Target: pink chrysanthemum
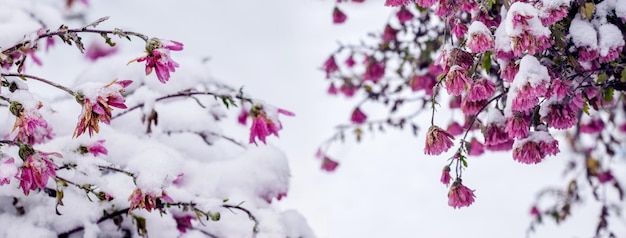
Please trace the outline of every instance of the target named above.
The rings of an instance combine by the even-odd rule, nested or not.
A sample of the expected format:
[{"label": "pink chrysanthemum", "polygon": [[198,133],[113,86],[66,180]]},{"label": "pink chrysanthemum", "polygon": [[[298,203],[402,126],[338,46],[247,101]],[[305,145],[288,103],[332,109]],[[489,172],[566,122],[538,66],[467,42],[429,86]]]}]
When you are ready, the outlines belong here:
[{"label": "pink chrysanthemum", "polygon": [[491,150],[490,146],[495,146],[507,143],[511,140],[507,133],[504,129],[504,127],[499,125],[495,123],[491,123],[486,126],[486,127],[484,135],[485,140],[485,144],[487,148]]},{"label": "pink chrysanthemum", "polygon": [[375,83],[376,83],[384,76],[385,72],[385,62],[381,61],[379,62],[375,60],[369,58],[368,62],[369,62],[366,67],[366,70],[362,77],[363,77],[363,80],[367,81],[371,81]]},{"label": "pink chrysanthemum", "polygon": [[488,100],[484,99],[485,100],[472,101],[468,100],[468,96],[466,96],[462,98],[461,109],[464,115],[477,115],[483,107],[487,104]]},{"label": "pink chrysanthemum", "polygon": [[554,155],[559,154],[558,141],[553,138],[548,132],[544,131],[535,131],[530,133],[527,138],[519,140],[514,143],[513,155],[513,159],[521,163],[528,164],[536,164],[542,161],[546,156],[550,155]]},{"label": "pink chrysanthemum", "polygon": [[581,133],[593,134],[596,133],[601,132],[604,128],[605,124],[604,123],[601,119],[595,118],[596,119],[592,119],[589,123],[583,124],[581,125],[579,129]]},{"label": "pink chrysanthemum", "polygon": [[22,168],[21,169],[20,174],[16,176],[20,181],[20,185],[25,195],[28,195],[31,190],[35,190],[38,188],[45,189],[48,179],[56,177],[55,168],[57,168],[57,165],[53,163],[49,157],[54,156],[60,158],[63,156],[58,153],[48,153],[39,151],[35,151],[35,152],[27,157]]},{"label": "pink chrysanthemum", "polygon": [[341,11],[338,7],[335,7],[332,14],[333,23],[336,24],[340,24],[344,23],[347,19],[347,15]]},{"label": "pink chrysanthemum", "polygon": [[406,22],[411,21],[414,17],[414,16],[407,8],[403,6],[396,14],[396,16],[399,22],[402,24]]},{"label": "pink chrysanthemum", "polygon": [[33,145],[36,144],[43,143],[53,138],[54,134],[51,127],[38,111],[38,109],[42,107],[42,103],[38,103],[35,108],[27,108],[17,102],[11,102],[11,112],[17,117],[13,127],[14,132],[17,128],[17,133],[14,139],[16,141]]},{"label": "pink chrysanthemum", "polygon": [[448,93],[456,96],[460,95],[473,81],[467,76],[467,71],[459,66],[454,64],[450,69],[447,76],[445,81],[446,87]]},{"label": "pink chrysanthemum", "polygon": [[450,171],[451,171],[450,167],[447,165],[443,167],[442,173],[440,179],[440,183],[441,181],[444,185],[449,186],[451,179]]},{"label": "pink chrysanthemum", "polygon": [[387,6],[395,7],[407,5],[411,3],[413,1],[411,0],[386,0],[384,5]]},{"label": "pink chrysanthemum", "polygon": [[3,161],[5,162],[0,163],[0,186],[10,183],[10,179],[16,176],[18,172],[18,168],[17,167],[14,163],[14,158],[10,158]]},{"label": "pink chrysanthemum", "polygon": [[[278,115],[281,114],[288,116],[295,116],[295,114],[291,112],[281,109],[271,109],[265,108],[260,105],[256,105],[251,109],[251,114],[254,118],[250,130],[250,136],[249,143],[257,145],[256,139],[258,138],[260,140],[266,145],[266,137],[273,134],[278,138],[278,131],[282,129],[282,124],[278,119]],[[265,110],[272,110],[268,111]]]},{"label": "pink chrysanthemum", "polygon": [[445,152],[453,146],[453,141],[454,137],[451,134],[437,126],[432,125],[429,129],[426,135],[425,154],[432,155],[438,155]]},{"label": "pink chrysanthemum", "polygon": [[448,125],[447,129],[446,130],[448,133],[454,136],[456,136],[461,135],[464,131],[463,127],[457,122],[455,121]]},{"label": "pink chrysanthemum", "polygon": [[357,124],[363,124],[367,119],[367,115],[360,110],[361,109],[357,107],[353,112],[351,116],[351,122]]},{"label": "pink chrysanthemum", "polygon": [[452,185],[449,191],[448,196],[448,205],[456,209],[458,208],[470,206],[475,200],[474,190],[472,190],[463,185],[461,179],[457,178],[455,182]]},{"label": "pink chrysanthemum", "polygon": [[163,191],[159,195],[148,193],[149,194],[143,193],[141,189],[137,188],[133,192],[129,197],[128,200],[130,202],[130,206],[129,210],[132,210],[136,208],[141,208],[145,209],[149,212],[156,208],[157,203],[157,199],[163,200],[164,202],[171,203],[175,202]]},{"label": "pink chrysanthemum", "polygon": [[527,137],[529,133],[530,125],[530,116],[528,115],[515,115],[510,117],[506,118],[506,123],[505,130],[511,139],[522,139]]},{"label": "pink chrysanthemum", "polygon": [[126,88],[133,82],[129,80],[118,81],[114,80],[106,85],[95,88],[90,86],[79,89],[79,94],[76,99],[82,103],[82,111],[73,136],[77,137],[88,131],[89,135],[92,136],[93,132],[99,132],[99,123],[102,122],[109,125],[112,115],[113,107],[123,109],[127,108],[125,104],[125,100],[122,94]]},{"label": "pink chrysanthemum", "polygon": [[156,72],[157,77],[161,83],[166,83],[170,78],[170,72],[175,72],[175,69],[179,67],[179,64],[173,60],[170,56],[170,51],[179,51],[183,50],[183,44],[179,42],[154,38],[150,38],[146,43],[146,49],[147,55],[133,60],[130,62],[141,62],[146,61],[146,66],[145,71],[147,75],[151,74],[153,70]]},{"label": "pink chrysanthemum", "polygon": [[547,122],[548,126],[552,128],[559,129],[566,129],[570,128],[578,123],[577,110],[572,110],[575,109],[568,105],[557,104],[553,104],[549,106],[549,111],[547,115],[542,119]]},{"label": "pink chrysanthemum", "polygon": [[420,90],[424,90],[426,95],[432,96],[433,92],[433,88],[436,83],[437,82],[435,77],[430,74],[425,74],[427,75],[416,75],[410,78],[408,82],[408,83],[414,93],[415,92]]},{"label": "pink chrysanthemum", "polygon": [[470,26],[468,30],[469,38],[468,36],[467,45],[471,53],[483,53],[490,50],[494,49],[495,43],[494,38],[490,30],[483,23],[479,21],[474,21]]},{"label": "pink chrysanthemum", "polygon": [[331,55],[325,62],[323,66],[323,69],[326,73],[326,78],[330,78],[330,75],[335,72],[337,72],[339,68],[335,60],[334,55]]},{"label": "pink chrysanthemum", "polygon": [[473,102],[484,100],[491,98],[495,92],[495,85],[491,80],[484,78],[480,78],[482,79],[475,80],[471,85],[468,92],[466,100]]},{"label": "pink chrysanthemum", "polygon": [[453,48],[451,49],[444,49],[441,53],[437,60],[437,64],[442,67],[442,73],[448,73],[454,65],[460,66],[463,70],[469,70],[474,62],[473,56],[469,53],[458,48]]},{"label": "pink chrysanthemum", "polygon": [[484,152],[484,145],[477,140],[476,138],[472,138],[471,142],[470,142],[468,155],[473,156],[479,156],[483,154]]}]

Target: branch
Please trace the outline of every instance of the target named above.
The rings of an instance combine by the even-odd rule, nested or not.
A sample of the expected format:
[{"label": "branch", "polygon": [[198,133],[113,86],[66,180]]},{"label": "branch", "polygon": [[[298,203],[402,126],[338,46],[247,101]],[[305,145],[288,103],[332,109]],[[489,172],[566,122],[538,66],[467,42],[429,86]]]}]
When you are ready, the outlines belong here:
[{"label": "branch", "polygon": [[28,78],[36,80],[47,84],[60,89],[67,92],[72,96],[76,96],[76,93],[72,90],[66,87],[56,83],[40,77],[26,74],[16,73],[9,73],[5,74],[0,74],[1,77],[7,77],[5,76],[11,77]]},{"label": "branch", "polygon": [[[97,224],[101,223],[107,220],[112,219],[116,217],[121,215],[126,214],[130,211],[130,208],[127,208],[120,210],[104,216],[99,219],[96,223]],[[58,235],[58,238],[66,238],[70,236],[71,234],[82,231],[84,230],[84,226],[80,226],[66,232],[62,233]]]},{"label": "branch", "polygon": [[[190,97],[196,95],[208,95],[216,97],[229,99],[233,99],[232,95],[223,94],[219,94],[214,92],[178,92],[180,93],[172,94],[168,95],[157,98],[155,101],[156,102],[168,99],[180,97]],[[139,108],[142,108],[145,104],[146,103],[141,103],[127,109],[127,110],[120,113],[112,117],[111,119],[115,119],[115,118],[119,117]],[[240,95],[236,95],[234,98],[238,99],[243,101],[252,102],[252,99],[244,97]]]}]

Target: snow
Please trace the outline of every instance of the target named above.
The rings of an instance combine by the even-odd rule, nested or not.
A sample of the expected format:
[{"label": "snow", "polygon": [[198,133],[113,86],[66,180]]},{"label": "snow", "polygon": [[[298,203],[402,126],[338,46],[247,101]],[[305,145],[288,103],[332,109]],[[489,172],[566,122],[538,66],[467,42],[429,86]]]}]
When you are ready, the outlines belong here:
[{"label": "snow", "polygon": [[[549,36],[551,32],[548,27],[543,26],[538,16],[540,11],[532,5],[527,3],[521,2],[514,2],[511,6],[507,13],[505,20],[504,18],[506,33],[511,37],[520,36],[526,29],[527,26],[530,32],[535,36]],[[519,26],[515,26],[514,21],[514,15],[519,15],[531,18],[526,19],[527,25]]]},{"label": "snow", "polygon": [[479,21],[476,21],[472,22],[469,28],[467,33],[468,35],[481,34],[485,34],[491,36],[491,31],[487,28],[485,24]]},{"label": "snow", "polygon": [[537,58],[531,55],[525,55],[520,62],[519,71],[516,75],[511,85],[510,90],[513,91],[518,91],[528,84],[532,87],[538,87],[536,86],[550,82],[551,78],[546,67],[541,64],[537,59]]},{"label": "snow", "polygon": [[495,48],[496,50],[500,50],[504,52],[511,52],[512,50],[511,45],[511,41],[506,31],[506,25],[503,21],[496,30],[494,36],[495,34]]},{"label": "snow", "polygon": [[586,20],[582,19],[581,15],[577,14],[572,21],[570,26],[569,33],[569,37],[571,37],[573,43],[578,47],[588,47],[595,50],[598,46],[598,42],[596,30],[590,22]]},{"label": "snow", "polygon": [[618,49],[619,47],[623,47],[625,43],[624,36],[620,30],[614,24],[607,23],[600,26],[598,30],[599,38],[599,52],[601,56],[606,56],[610,50]]}]

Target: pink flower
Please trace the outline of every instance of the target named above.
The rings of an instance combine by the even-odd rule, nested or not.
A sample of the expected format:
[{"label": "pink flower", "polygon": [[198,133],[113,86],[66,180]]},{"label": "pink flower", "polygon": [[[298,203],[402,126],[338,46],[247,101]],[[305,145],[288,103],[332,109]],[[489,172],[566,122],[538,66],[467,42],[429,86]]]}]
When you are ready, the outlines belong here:
[{"label": "pink flower", "polygon": [[321,167],[321,169],[328,172],[332,172],[335,171],[339,164],[338,162],[333,160],[326,156],[324,156],[323,159]]},{"label": "pink flower", "polygon": [[332,14],[333,23],[336,24],[340,24],[344,23],[347,19],[347,16],[337,7],[335,7]]},{"label": "pink flower", "polygon": [[452,96],[449,102],[449,105],[450,109],[454,109],[461,108],[462,103],[463,101],[462,96]]},{"label": "pink flower", "polygon": [[397,41],[397,35],[399,31],[400,30],[395,29],[388,24],[387,24],[383,32],[382,39],[384,43],[388,43],[392,42]]},{"label": "pink flower", "polygon": [[89,95],[84,94],[80,94],[76,97],[82,104],[82,111],[73,136],[77,137],[88,131],[90,136],[92,136],[93,132],[99,132],[99,121],[109,125],[111,119],[113,107],[123,109],[127,108],[125,104],[125,100],[122,94],[126,88],[133,82],[129,80],[118,81],[114,80],[93,92],[93,88],[87,88],[79,89],[79,91],[88,91]]},{"label": "pink flower", "polygon": [[358,88],[356,86],[349,82],[344,82],[339,89],[339,90],[344,96],[349,97],[353,97],[356,92]]},{"label": "pink flower", "polygon": [[603,184],[609,182],[613,181],[614,179],[613,175],[612,174],[611,170],[607,170],[607,171],[600,173],[597,174],[597,178],[599,182]]},{"label": "pink flower", "polygon": [[239,116],[238,114],[238,123],[242,125],[246,125],[247,123],[247,119],[249,115],[248,110],[242,107],[242,111],[241,109]]},{"label": "pink flower", "polygon": [[18,172],[18,168],[17,167],[14,163],[14,158],[9,158],[0,164],[0,186],[11,183],[10,182],[10,178],[14,177],[16,176]]},{"label": "pink flower", "polygon": [[143,193],[141,189],[137,188],[133,192],[129,197],[128,200],[130,202],[130,206],[129,210],[132,210],[136,208],[141,208],[145,209],[149,212],[156,208],[157,202],[157,198],[167,203],[171,203],[175,202],[163,191],[159,195],[153,194],[147,194]]},{"label": "pink flower", "polygon": [[599,54],[599,52],[595,49],[592,48],[588,46],[584,47],[579,47],[578,50],[578,60],[582,62],[588,62],[593,61],[598,58]]},{"label": "pink flower", "polygon": [[331,83],[329,86],[328,90],[327,88],[327,93],[330,95],[336,95],[340,92],[339,91],[336,87],[334,83]]},{"label": "pink flower", "polygon": [[548,132],[542,131],[534,131],[529,134],[528,138],[523,139],[519,140],[514,143],[513,155],[513,159],[521,163],[528,164],[536,164],[542,161],[546,156],[551,155],[556,155],[559,151],[558,145],[558,141],[553,138]]},{"label": "pink flower", "polygon": [[443,168],[440,180],[444,185],[448,186],[450,183],[451,178],[450,173],[451,170],[449,166],[447,165]]},{"label": "pink flower", "polygon": [[589,123],[581,125],[580,128],[579,127],[581,133],[593,134],[596,133],[601,132],[604,128],[604,123],[601,119],[595,118],[596,119],[592,119]]},{"label": "pink flower", "polygon": [[35,144],[43,143],[53,138],[54,134],[51,127],[38,111],[42,106],[41,102],[37,104],[36,108],[26,108],[17,102],[11,102],[11,112],[17,117],[13,127],[13,131],[17,130],[18,131],[14,140],[32,145]]},{"label": "pink flower", "polygon": [[483,53],[490,50],[494,49],[495,43],[494,38],[489,29],[483,23],[479,21],[474,21],[471,25],[469,29],[469,36],[467,41],[467,45],[470,50],[470,52],[475,53]]},{"label": "pink flower", "polygon": [[177,229],[182,233],[186,233],[186,232],[188,228],[192,228],[192,225],[191,220],[196,218],[190,215],[186,215],[180,216],[175,215],[173,216],[176,222]]},{"label": "pink flower", "polygon": [[467,75],[467,71],[459,66],[455,65],[451,67],[445,80],[447,92],[450,94],[457,96],[464,92],[466,88],[473,82]]},{"label": "pink flower", "polygon": [[[459,8],[460,7],[455,0],[439,0],[438,3],[435,13],[438,16],[442,18],[446,18],[452,16]],[[429,1],[431,0],[427,0],[425,1]]]},{"label": "pink flower", "polygon": [[432,125],[429,129],[426,136],[425,150],[425,154],[432,155],[438,155],[450,149],[453,145],[452,139],[455,139],[451,134],[437,126]]},{"label": "pink flower", "polygon": [[448,205],[456,209],[458,208],[471,206],[475,199],[474,190],[472,190],[463,185],[461,179],[457,178],[455,182],[452,185],[449,191],[448,196]]},{"label": "pink flower", "polygon": [[53,163],[49,157],[51,155],[62,159],[62,155],[58,153],[48,153],[39,151],[35,151],[30,155],[26,159],[20,173],[17,177],[20,181],[20,185],[25,195],[28,195],[30,191],[38,188],[45,189],[48,179],[56,177],[55,168],[57,168],[57,165]]},{"label": "pink flower", "polygon": [[509,61],[503,66],[504,68],[505,69],[501,70],[500,76],[507,82],[513,82],[513,81],[519,70],[519,64],[514,62]]},{"label": "pink flower", "polygon": [[452,30],[452,34],[458,38],[459,39],[464,38],[465,34],[467,33],[468,29],[467,25],[464,24],[459,21],[457,21]]},{"label": "pink flower", "polygon": [[325,62],[323,66],[323,69],[326,73],[326,78],[330,78],[330,74],[334,73],[335,72],[339,69],[334,58],[334,55],[331,55]]},{"label": "pink flower", "polygon": [[433,92],[433,88],[436,83],[437,82],[435,77],[430,74],[425,74],[427,75],[416,75],[410,78],[408,82],[408,83],[414,93],[415,92],[421,90],[425,90],[426,95],[432,96]]},{"label": "pink flower", "polygon": [[464,130],[461,125],[457,122],[455,120],[455,122],[450,123],[446,131],[450,134],[454,136],[456,136],[461,135],[464,131]]},{"label": "pink flower", "polygon": [[374,82],[372,83],[376,83],[384,76],[385,72],[385,62],[377,62],[376,60],[370,59],[369,58],[369,63],[367,64],[365,73],[363,75],[363,80],[368,81],[368,80]]},{"label": "pink flower", "polygon": [[533,206],[530,211],[531,216],[535,217],[539,217],[540,216],[540,212],[536,206]]},{"label": "pink flower", "polygon": [[414,16],[407,8],[403,6],[396,14],[396,16],[400,23],[404,23],[410,21],[414,18]]},{"label": "pink flower", "polygon": [[505,130],[509,137],[513,139],[522,139],[528,137],[529,130],[530,126],[530,116],[528,115],[516,115],[506,118],[506,123]]},{"label": "pink flower", "polygon": [[484,152],[484,145],[477,140],[476,138],[472,138],[469,148],[469,152],[468,154],[472,156],[479,156],[483,154]]},{"label": "pink flower", "polygon": [[453,48],[448,50],[444,50],[440,56],[439,62],[443,69],[443,73],[448,73],[456,64],[465,71],[469,70],[474,62],[473,56],[469,53],[458,48]]},{"label": "pink flower", "polygon": [[[269,112],[264,108],[260,105],[255,105],[251,111],[254,118],[250,130],[250,136],[249,143],[257,145],[256,138],[260,140],[266,145],[266,137],[273,134],[278,138],[278,131],[282,129],[282,124],[278,119],[278,115],[281,114],[288,116],[295,116],[295,114],[291,112],[281,109],[277,109],[271,108]],[[267,115],[271,112],[270,116]]]},{"label": "pink flower", "polygon": [[96,142],[86,147],[86,151],[93,154],[93,156],[97,156],[101,154],[106,155],[108,155],[108,151],[104,145],[105,140],[97,140]]},{"label": "pink flower", "polygon": [[485,99],[484,100],[472,101],[468,100],[467,96],[462,98],[461,108],[462,112],[466,115],[476,115],[481,112],[480,111],[486,104],[489,101]]},{"label": "pink flower", "polygon": [[385,6],[397,7],[400,6],[407,5],[411,3],[411,0],[386,0],[385,2]]},{"label": "pink flower", "polygon": [[147,55],[133,60],[130,62],[141,62],[146,61],[146,66],[145,71],[147,75],[151,74],[155,69],[157,77],[161,83],[166,83],[170,78],[170,72],[175,72],[175,69],[179,67],[179,64],[174,61],[170,56],[170,51],[179,51],[183,50],[183,44],[179,42],[160,39],[152,38],[147,41],[146,45],[146,49]]},{"label": "pink flower", "polygon": [[504,127],[499,125],[496,123],[489,123],[486,127],[484,135],[485,140],[485,144],[489,150],[494,151],[507,150],[511,149],[513,142],[509,137],[508,133],[504,129]]},{"label": "pink flower", "polygon": [[471,85],[467,95],[467,100],[470,101],[477,101],[489,99],[495,92],[495,85],[491,80],[484,78],[480,78],[482,79],[475,80]]},{"label": "pink flower", "polygon": [[569,7],[569,2],[562,2],[566,4],[564,4],[557,7],[543,8],[543,13],[541,19],[542,24],[545,26],[553,25],[555,23],[561,20],[566,16],[567,16]]},{"label": "pink flower", "polygon": [[93,41],[87,48],[84,53],[84,56],[88,59],[92,61],[96,61],[97,59],[111,55],[117,52],[118,48],[119,47],[111,46],[104,44],[100,41]]},{"label": "pink flower", "polygon": [[350,55],[345,61],[344,63],[350,68],[352,68],[356,63],[352,55]]},{"label": "pink flower", "polygon": [[363,124],[367,119],[367,115],[363,113],[360,109],[360,108],[357,107],[353,112],[351,116],[351,121],[356,124]]},{"label": "pink flower", "polygon": [[416,3],[420,6],[424,8],[428,8],[432,6],[436,3],[436,0],[415,0]]}]

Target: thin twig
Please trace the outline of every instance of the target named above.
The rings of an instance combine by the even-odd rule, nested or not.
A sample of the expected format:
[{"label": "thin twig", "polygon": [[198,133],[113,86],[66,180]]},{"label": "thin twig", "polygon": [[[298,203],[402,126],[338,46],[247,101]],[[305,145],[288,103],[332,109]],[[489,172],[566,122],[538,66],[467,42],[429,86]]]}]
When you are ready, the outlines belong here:
[{"label": "thin twig", "polygon": [[75,92],[67,87],[61,85],[43,78],[36,76],[26,74],[16,73],[9,73],[3,74],[5,73],[1,74],[0,75],[0,76],[5,77],[5,76],[12,77],[28,78],[36,80],[47,84],[60,89],[67,92],[72,96],[76,96],[76,92]]}]

